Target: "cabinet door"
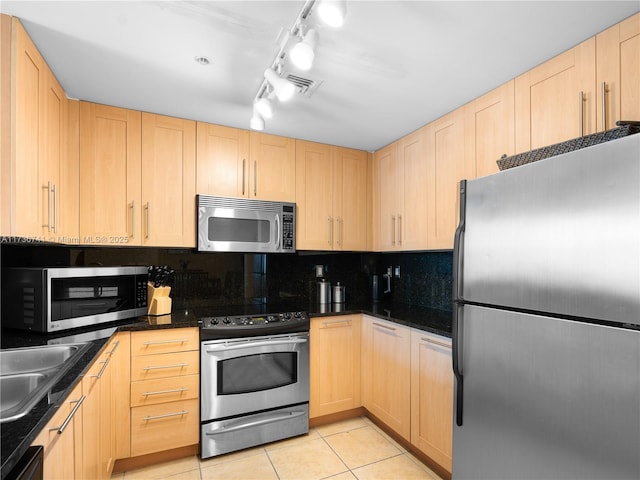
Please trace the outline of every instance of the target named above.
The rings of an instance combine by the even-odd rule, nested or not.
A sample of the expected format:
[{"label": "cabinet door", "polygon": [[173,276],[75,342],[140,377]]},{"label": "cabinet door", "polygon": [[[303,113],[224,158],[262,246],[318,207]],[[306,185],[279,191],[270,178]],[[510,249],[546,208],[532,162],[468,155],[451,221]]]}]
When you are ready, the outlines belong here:
[{"label": "cabinet door", "polygon": [[178,118],[142,113],[142,204],[143,212],[142,219],[143,245],[166,246],[180,246],[195,247],[195,158],[196,126],[195,122]]},{"label": "cabinet door", "polygon": [[252,131],[250,135],[249,194],[250,198],[254,198],[266,200],[296,202],[295,184],[295,140],[290,138],[266,134]]},{"label": "cabinet door", "polygon": [[43,188],[46,186],[50,191],[43,189],[42,202],[41,209],[43,213],[43,225],[47,225],[45,232],[49,239],[58,242],[58,236],[62,233],[59,228],[59,218],[65,214],[59,211],[60,199],[60,167],[64,160],[65,156],[67,124],[67,101],[65,93],[49,69],[45,67],[44,76],[45,83],[44,98],[44,117],[41,136],[42,140],[39,164],[39,174]]},{"label": "cabinet door", "polygon": [[11,127],[12,114],[11,110],[12,100],[11,68],[12,50],[12,17],[0,13],[0,235],[5,236],[11,235],[11,206],[12,202],[11,193],[11,182],[12,142]]},{"label": "cabinet door", "polygon": [[524,152],[533,149],[557,143],[591,133],[595,132],[595,36],[573,48],[516,78],[515,83],[516,137],[516,153]]},{"label": "cabinet door", "polygon": [[400,198],[397,213],[397,248],[401,250],[421,250],[427,248],[427,231],[428,179],[426,148],[426,143],[424,137],[424,128],[404,137],[398,143],[398,163],[401,173],[399,189]]},{"label": "cabinet door", "polygon": [[316,417],[353,409],[361,406],[360,370],[361,354],[361,315],[356,315],[314,318],[311,322],[310,335],[310,418]]},{"label": "cabinet door", "polygon": [[373,181],[375,186],[374,197],[374,217],[376,221],[374,228],[374,243],[376,250],[386,251],[396,249],[397,239],[397,215],[399,207],[398,194],[398,187],[403,177],[403,171],[398,167],[397,156],[397,142],[375,152],[373,157],[374,171],[374,177]]},{"label": "cabinet door", "polygon": [[78,385],[61,405],[50,421],[41,431],[31,445],[42,445],[44,450],[43,479],[48,480],[54,480],[61,479],[68,480],[85,478],[82,474],[83,450],[82,425],[83,404],[85,400],[82,396],[82,386]]},{"label": "cabinet door", "polygon": [[615,25],[596,36],[597,80],[597,86],[596,90],[597,102],[596,112],[597,118],[597,131],[601,131],[614,128],[618,120],[635,120],[640,119],[640,12],[616,25]]},{"label": "cabinet door", "polygon": [[80,102],[80,226],[81,242],[113,245],[116,241],[121,244],[124,239],[131,245],[141,244],[140,218],[142,214],[140,190],[141,186],[141,169],[140,165],[141,145],[141,113],[136,111],[84,102]]},{"label": "cabinet door", "polygon": [[365,151],[349,149],[340,147],[332,147],[333,167],[333,216],[335,221],[334,240],[334,249],[352,251],[367,250],[367,167],[367,155]]},{"label": "cabinet door", "polygon": [[332,250],[335,245],[336,234],[334,234],[334,229],[337,223],[337,219],[333,217],[333,168],[330,145],[296,140],[296,188],[297,220],[296,249],[323,250]]},{"label": "cabinet door", "polygon": [[428,125],[426,129],[428,148],[429,187],[428,216],[428,248],[433,249],[453,249],[453,238],[457,224],[458,204],[458,184],[460,180],[472,177],[473,168],[464,154],[464,113],[461,108]]},{"label": "cabinet door", "polygon": [[199,122],[197,122],[197,193],[219,196],[244,197],[249,196],[249,131]]},{"label": "cabinet door", "polygon": [[58,194],[58,203],[56,207],[58,213],[57,220],[59,227],[58,238],[60,243],[73,244],[79,243],[79,210],[80,206],[79,193],[79,101],[66,99],[67,118],[66,123],[66,134],[64,138],[64,157],[60,165],[60,186]]},{"label": "cabinet door", "polygon": [[130,332],[119,332],[114,338],[109,349],[109,353],[112,372],[111,384],[113,411],[113,423],[114,431],[112,435],[113,449],[113,454],[115,459],[126,458],[130,457],[130,397],[129,393],[130,387]]},{"label": "cabinet door", "polygon": [[453,379],[451,353],[451,340],[412,329],[411,339],[411,443],[444,468],[451,473],[452,466],[452,436],[453,414]]},{"label": "cabinet door", "polygon": [[364,407],[405,439],[410,440],[410,329],[406,327],[372,317],[363,316],[362,358],[363,392],[363,401]]},{"label": "cabinet door", "polygon": [[40,164],[46,158],[41,152],[45,145],[44,126],[46,118],[45,109],[47,94],[47,66],[37,49],[28,36],[18,19],[13,17],[12,26],[14,42],[12,51],[15,80],[12,93],[15,100],[14,119],[14,130],[11,177],[12,206],[11,213],[11,233],[15,235],[30,236],[39,238],[46,233],[48,238],[48,231],[43,229],[43,225],[49,225],[48,221],[51,213],[49,206],[51,199],[50,191],[46,190],[47,184],[41,173],[47,175],[43,164],[42,173]]},{"label": "cabinet door", "polygon": [[504,154],[511,156],[515,153],[514,81],[512,80],[471,102],[465,106],[465,142],[466,156],[470,159],[470,163],[474,168],[475,173],[473,177],[480,177],[499,172],[496,161]]},{"label": "cabinet door", "polygon": [[102,470],[101,429],[102,425],[101,396],[101,383],[97,377],[102,366],[98,361],[93,364],[83,378],[82,383],[83,394],[85,398],[82,415],[83,423],[83,433],[82,437],[83,445],[83,473],[82,478],[93,479],[103,479]]}]

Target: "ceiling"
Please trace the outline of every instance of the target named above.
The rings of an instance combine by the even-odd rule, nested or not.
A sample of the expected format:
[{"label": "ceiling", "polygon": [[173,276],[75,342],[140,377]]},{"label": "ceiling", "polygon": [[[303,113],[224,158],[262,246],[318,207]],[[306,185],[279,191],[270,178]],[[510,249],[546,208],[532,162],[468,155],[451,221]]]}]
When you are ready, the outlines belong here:
[{"label": "ceiling", "polygon": [[[373,151],[413,131],[640,10],[640,1],[352,1],[348,1],[345,25],[339,29],[320,25],[311,13],[310,21],[318,26],[319,36],[314,67],[308,72],[296,72],[287,62],[284,69],[320,83],[311,96],[297,95],[292,101],[275,105],[275,117],[265,123],[268,133]],[[254,97],[279,48],[278,37],[281,29],[290,29],[305,1],[21,1],[0,0],[0,12],[18,16],[70,98],[78,99],[248,129]],[[212,63],[201,67],[193,58],[206,55]]]}]

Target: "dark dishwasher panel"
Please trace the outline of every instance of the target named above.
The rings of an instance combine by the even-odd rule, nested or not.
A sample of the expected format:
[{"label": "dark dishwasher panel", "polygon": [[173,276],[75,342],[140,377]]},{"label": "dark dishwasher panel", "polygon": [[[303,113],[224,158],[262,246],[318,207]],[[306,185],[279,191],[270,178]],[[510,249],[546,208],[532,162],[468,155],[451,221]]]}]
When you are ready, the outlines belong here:
[{"label": "dark dishwasher panel", "polygon": [[43,446],[33,446],[28,448],[14,468],[8,475],[5,480],[43,480]]}]

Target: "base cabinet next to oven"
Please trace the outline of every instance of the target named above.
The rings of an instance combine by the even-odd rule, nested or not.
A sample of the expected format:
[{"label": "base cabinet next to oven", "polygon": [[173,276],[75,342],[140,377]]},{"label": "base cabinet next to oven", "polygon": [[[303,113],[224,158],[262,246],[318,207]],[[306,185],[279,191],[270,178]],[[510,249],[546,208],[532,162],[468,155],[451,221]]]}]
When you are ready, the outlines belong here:
[{"label": "base cabinet next to oven", "polygon": [[133,457],[197,444],[199,440],[199,332],[197,328],[175,328],[131,333],[131,456]]}]

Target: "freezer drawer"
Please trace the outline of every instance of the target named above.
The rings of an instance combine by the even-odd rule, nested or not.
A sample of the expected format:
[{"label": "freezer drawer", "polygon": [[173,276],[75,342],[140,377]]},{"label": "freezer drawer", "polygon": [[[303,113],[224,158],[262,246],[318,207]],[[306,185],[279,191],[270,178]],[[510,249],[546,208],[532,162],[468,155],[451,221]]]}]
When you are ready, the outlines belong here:
[{"label": "freezer drawer", "polygon": [[462,332],[458,338],[464,389],[462,427],[454,424],[453,475],[454,480],[470,479],[593,480],[640,479],[640,332],[474,306],[464,306],[462,312]]}]

